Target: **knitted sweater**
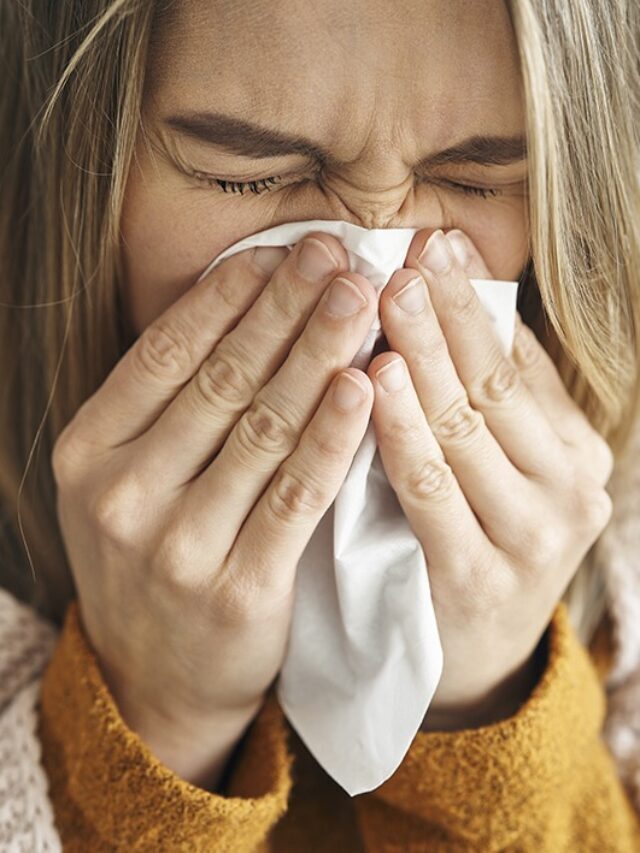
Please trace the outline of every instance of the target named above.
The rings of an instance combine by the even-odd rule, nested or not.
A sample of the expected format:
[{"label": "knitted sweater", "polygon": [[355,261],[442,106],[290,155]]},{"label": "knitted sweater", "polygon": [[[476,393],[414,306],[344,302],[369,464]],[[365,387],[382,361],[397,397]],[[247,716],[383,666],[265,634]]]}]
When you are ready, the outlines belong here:
[{"label": "knitted sweater", "polygon": [[489,726],[452,732],[418,732],[398,770],[376,790],[351,798],[322,770],[288,723],[272,690],[234,752],[222,790],[212,793],[191,785],[162,764],[122,719],[82,625],[76,600],[70,604],[61,632],[0,588],[0,850],[5,851],[205,851],[291,851],[391,853],[429,851],[522,851],[629,853],[640,848],[640,470],[634,451],[632,476],[613,484],[614,516],[599,545],[600,568],[608,584],[609,609],[587,648],[580,641],[564,604],[558,603],[544,638],[542,675],[530,695],[514,715]]},{"label": "knitted sweater", "polygon": [[564,603],[557,606],[547,633],[547,660],[540,681],[516,715],[490,726],[455,732],[418,732],[398,771],[376,790],[351,798],[323,772],[288,723],[272,691],[234,754],[225,790],[214,794],[189,784],[160,763],[120,716],[83,629],[76,601],[71,603],[60,635],[28,608],[0,590],[0,686],[0,849],[33,851],[234,851],[495,851],[640,851],[640,820],[620,780],[612,755],[600,736],[607,704],[602,682],[611,665],[611,625],[605,620],[594,637],[589,655],[573,631]]}]

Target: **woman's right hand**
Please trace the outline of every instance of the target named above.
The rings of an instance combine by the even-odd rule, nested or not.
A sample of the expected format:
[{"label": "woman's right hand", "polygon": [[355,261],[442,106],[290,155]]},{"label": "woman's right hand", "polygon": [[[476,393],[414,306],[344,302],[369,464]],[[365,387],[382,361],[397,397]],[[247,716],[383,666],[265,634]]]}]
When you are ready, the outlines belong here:
[{"label": "woman's right hand", "polygon": [[[226,259],[146,328],[94,394],[86,400],[58,438],[52,457],[59,521],[76,586],[82,622],[124,720],[169,768],[196,784],[215,785],[235,745],[259,709],[283,662],[291,617],[297,563],[315,528],[336,496],[367,427],[374,393],[368,375],[349,366],[375,318],[378,300],[375,288],[361,275],[348,272],[347,254],[337,238],[316,231],[292,248],[252,248]],[[347,299],[329,286],[339,273],[362,298],[361,308],[348,316],[333,314]],[[339,405],[360,389],[362,398],[348,411]]]}]

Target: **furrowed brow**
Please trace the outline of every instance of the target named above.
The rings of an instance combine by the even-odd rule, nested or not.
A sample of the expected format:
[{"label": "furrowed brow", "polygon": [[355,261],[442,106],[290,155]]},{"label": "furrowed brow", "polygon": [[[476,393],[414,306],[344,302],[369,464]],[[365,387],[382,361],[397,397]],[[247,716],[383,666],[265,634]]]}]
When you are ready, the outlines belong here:
[{"label": "furrowed brow", "polygon": [[515,136],[488,136],[476,135],[466,139],[460,143],[423,159],[420,165],[431,167],[447,163],[473,163],[483,165],[505,165],[524,160],[527,154],[525,137],[521,135]]},{"label": "furrowed brow", "polygon": [[[248,121],[219,113],[203,112],[194,112],[169,116],[163,119],[164,124],[181,134],[223,149],[229,153],[256,159],[299,154],[327,164],[340,165],[331,154],[309,138],[263,127]],[[523,160],[526,156],[525,136],[498,136],[474,135],[453,146],[422,158],[415,169],[425,169],[450,163],[457,164],[473,163],[483,165],[504,165]]]},{"label": "furrowed brow", "polygon": [[266,158],[285,155],[299,154],[323,160],[328,159],[329,153],[304,136],[292,135],[266,128],[238,118],[217,113],[204,112],[170,116],[162,120],[165,124],[183,134],[209,144],[222,148],[231,153],[252,158]]}]

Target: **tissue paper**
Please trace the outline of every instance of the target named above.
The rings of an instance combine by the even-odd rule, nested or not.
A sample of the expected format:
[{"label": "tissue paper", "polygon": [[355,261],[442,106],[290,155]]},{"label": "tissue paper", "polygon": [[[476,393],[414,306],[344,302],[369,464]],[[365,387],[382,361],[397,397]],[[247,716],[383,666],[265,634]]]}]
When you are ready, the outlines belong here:
[{"label": "tissue paper", "polygon": [[[352,796],[375,789],[393,774],[404,758],[424,718],[441,676],[443,657],[431,595],[424,551],[411,529],[385,473],[377,447],[373,424],[371,420],[344,482],[312,536],[298,563],[292,620],[286,655],[276,684],[278,700],[289,721],[322,768]],[[395,270],[404,266],[407,252],[417,228],[368,229],[340,220],[309,220],[282,224],[242,239],[219,254],[202,274],[201,280],[223,259],[255,245],[292,247],[309,232],[320,231],[337,236],[348,253],[350,270],[365,275],[379,292]],[[474,280],[470,281],[491,319],[505,355],[511,352],[515,321],[517,281]],[[379,312],[364,342],[351,365],[366,371],[375,345],[382,334]]]}]

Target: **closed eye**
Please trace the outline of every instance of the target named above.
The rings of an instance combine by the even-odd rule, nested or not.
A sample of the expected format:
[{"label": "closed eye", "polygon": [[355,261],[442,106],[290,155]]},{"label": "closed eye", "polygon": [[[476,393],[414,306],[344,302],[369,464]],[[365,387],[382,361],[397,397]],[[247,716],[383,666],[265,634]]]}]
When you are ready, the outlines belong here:
[{"label": "closed eye", "polygon": [[[273,176],[247,181],[235,181],[214,176],[206,173],[196,171],[191,174],[200,182],[212,187],[217,187],[225,193],[243,195],[247,192],[256,195],[269,191],[282,180],[281,176]],[[437,184],[468,195],[475,195],[481,198],[493,197],[502,193],[499,189],[494,187],[481,187],[440,179]],[[427,179],[418,179],[423,184]]]},{"label": "closed eye", "polygon": [[494,187],[490,188],[464,184],[440,179],[438,183],[452,189],[471,195],[476,195],[482,198],[493,197],[502,193],[499,189]]},{"label": "closed eye", "polygon": [[194,172],[193,175],[196,179],[212,187],[216,185],[226,193],[238,193],[242,196],[246,189],[255,194],[259,194],[265,191],[269,191],[273,185],[277,183],[281,180],[280,176],[272,176],[265,178],[248,181],[235,181],[220,178],[201,172]]}]

